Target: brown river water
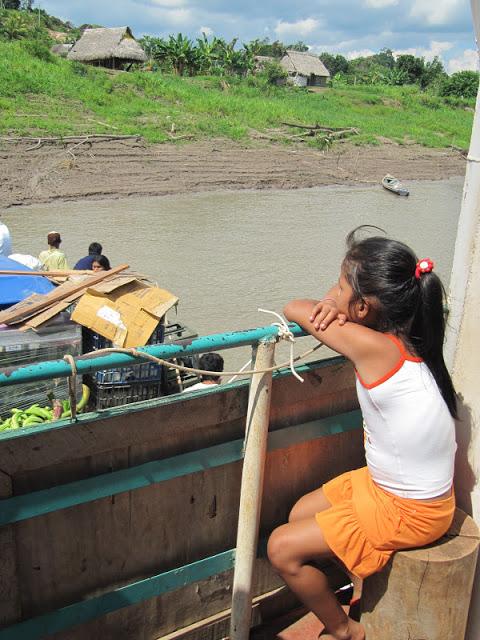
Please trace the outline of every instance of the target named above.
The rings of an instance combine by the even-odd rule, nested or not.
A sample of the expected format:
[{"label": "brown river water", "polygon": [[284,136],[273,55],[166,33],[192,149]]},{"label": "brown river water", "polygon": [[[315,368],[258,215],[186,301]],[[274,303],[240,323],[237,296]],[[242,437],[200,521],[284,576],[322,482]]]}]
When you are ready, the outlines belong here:
[{"label": "brown river water", "polygon": [[[37,254],[44,249],[47,232],[58,230],[63,238],[62,247],[71,265],[86,253],[90,241],[99,241],[113,265],[126,262],[135,270],[151,276],[162,287],[174,292],[180,299],[178,318],[201,334],[238,330],[269,324],[276,318],[257,312],[258,307],[280,312],[285,302],[295,297],[320,297],[336,279],[343,254],[345,234],[358,225],[371,224],[381,227],[391,236],[410,244],[420,257],[431,257],[436,264],[437,271],[447,285],[450,273],[463,184],[463,177],[438,181],[409,182],[411,197],[405,198],[388,193],[379,186],[355,187],[324,187],[311,189],[215,192],[157,197],[45,204],[11,208],[2,213],[2,219],[11,230],[14,252]],[[248,350],[242,349],[226,354],[226,368],[234,368],[248,359]],[[303,339],[295,350],[300,353],[312,343]]]}]

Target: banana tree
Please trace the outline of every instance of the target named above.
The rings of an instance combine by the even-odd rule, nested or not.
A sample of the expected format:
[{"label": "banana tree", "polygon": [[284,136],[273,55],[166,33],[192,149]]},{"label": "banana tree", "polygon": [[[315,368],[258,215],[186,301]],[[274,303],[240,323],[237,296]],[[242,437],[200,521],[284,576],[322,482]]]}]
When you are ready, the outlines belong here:
[{"label": "banana tree", "polygon": [[166,44],[166,55],[172,66],[175,73],[181,76],[187,71],[192,75],[198,67],[196,51],[191,41],[180,33],[179,32],[176,37],[171,34]]},{"label": "banana tree", "polygon": [[221,51],[221,56],[224,69],[226,73],[233,74],[237,73],[240,74],[244,74],[246,70],[245,58],[243,52],[235,49],[238,38],[235,38],[228,43],[222,40]]},{"label": "banana tree", "polygon": [[205,33],[202,33],[202,38],[197,38],[197,44],[196,51],[199,71],[211,74],[218,66],[221,55],[221,49],[222,41],[214,36],[210,42]]},{"label": "banana tree", "polygon": [[255,69],[255,56],[258,55],[258,47],[257,43],[253,41],[247,44],[243,43],[243,48],[241,52],[243,57],[243,64],[244,68],[247,73],[254,73]]}]

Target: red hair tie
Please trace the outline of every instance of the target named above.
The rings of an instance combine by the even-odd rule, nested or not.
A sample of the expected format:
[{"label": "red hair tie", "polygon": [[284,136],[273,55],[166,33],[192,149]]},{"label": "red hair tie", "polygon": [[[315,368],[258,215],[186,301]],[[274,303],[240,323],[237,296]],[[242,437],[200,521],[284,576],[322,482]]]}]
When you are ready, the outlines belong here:
[{"label": "red hair tie", "polygon": [[421,275],[425,273],[429,273],[434,269],[434,264],[432,260],[428,258],[425,258],[418,261],[416,265],[415,274],[415,279],[420,279]]}]

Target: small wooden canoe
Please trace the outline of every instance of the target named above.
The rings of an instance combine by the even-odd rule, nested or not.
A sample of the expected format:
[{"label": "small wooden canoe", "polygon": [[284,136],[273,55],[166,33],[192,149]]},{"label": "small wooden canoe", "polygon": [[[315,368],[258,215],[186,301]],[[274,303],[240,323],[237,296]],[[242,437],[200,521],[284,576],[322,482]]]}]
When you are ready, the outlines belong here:
[{"label": "small wooden canoe", "polygon": [[409,196],[409,190],[403,186],[400,180],[388,174],[382,179],[382,186],[386,189],[398,195],[405,196]]}]

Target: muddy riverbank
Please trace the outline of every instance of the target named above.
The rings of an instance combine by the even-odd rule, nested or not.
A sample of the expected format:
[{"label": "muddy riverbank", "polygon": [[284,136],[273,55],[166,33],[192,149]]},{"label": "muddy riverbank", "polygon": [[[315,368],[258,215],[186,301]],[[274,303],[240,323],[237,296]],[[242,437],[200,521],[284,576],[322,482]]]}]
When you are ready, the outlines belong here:
[{"label": "muddy riverbank", "polygon": [[405,180],[437,180],[465,174],[465,161],[457,151],[446,149],[430,149],[414,145],[401,146],[391,143],[358,147],[348,144],[340,144],[326,152],[302,146],[266,145],[251,144],[247,146],[222,140],[213,140],[179,145],[165,144],[151,145],[139,140],[128,139],[69,145],[3,142],[0,148],[1,177],[0,186],[0,208],[56,201],[123,198],[131,196],[151,196],[234,189],[292,189],[318,186],[378,183],[387,172]]}]

